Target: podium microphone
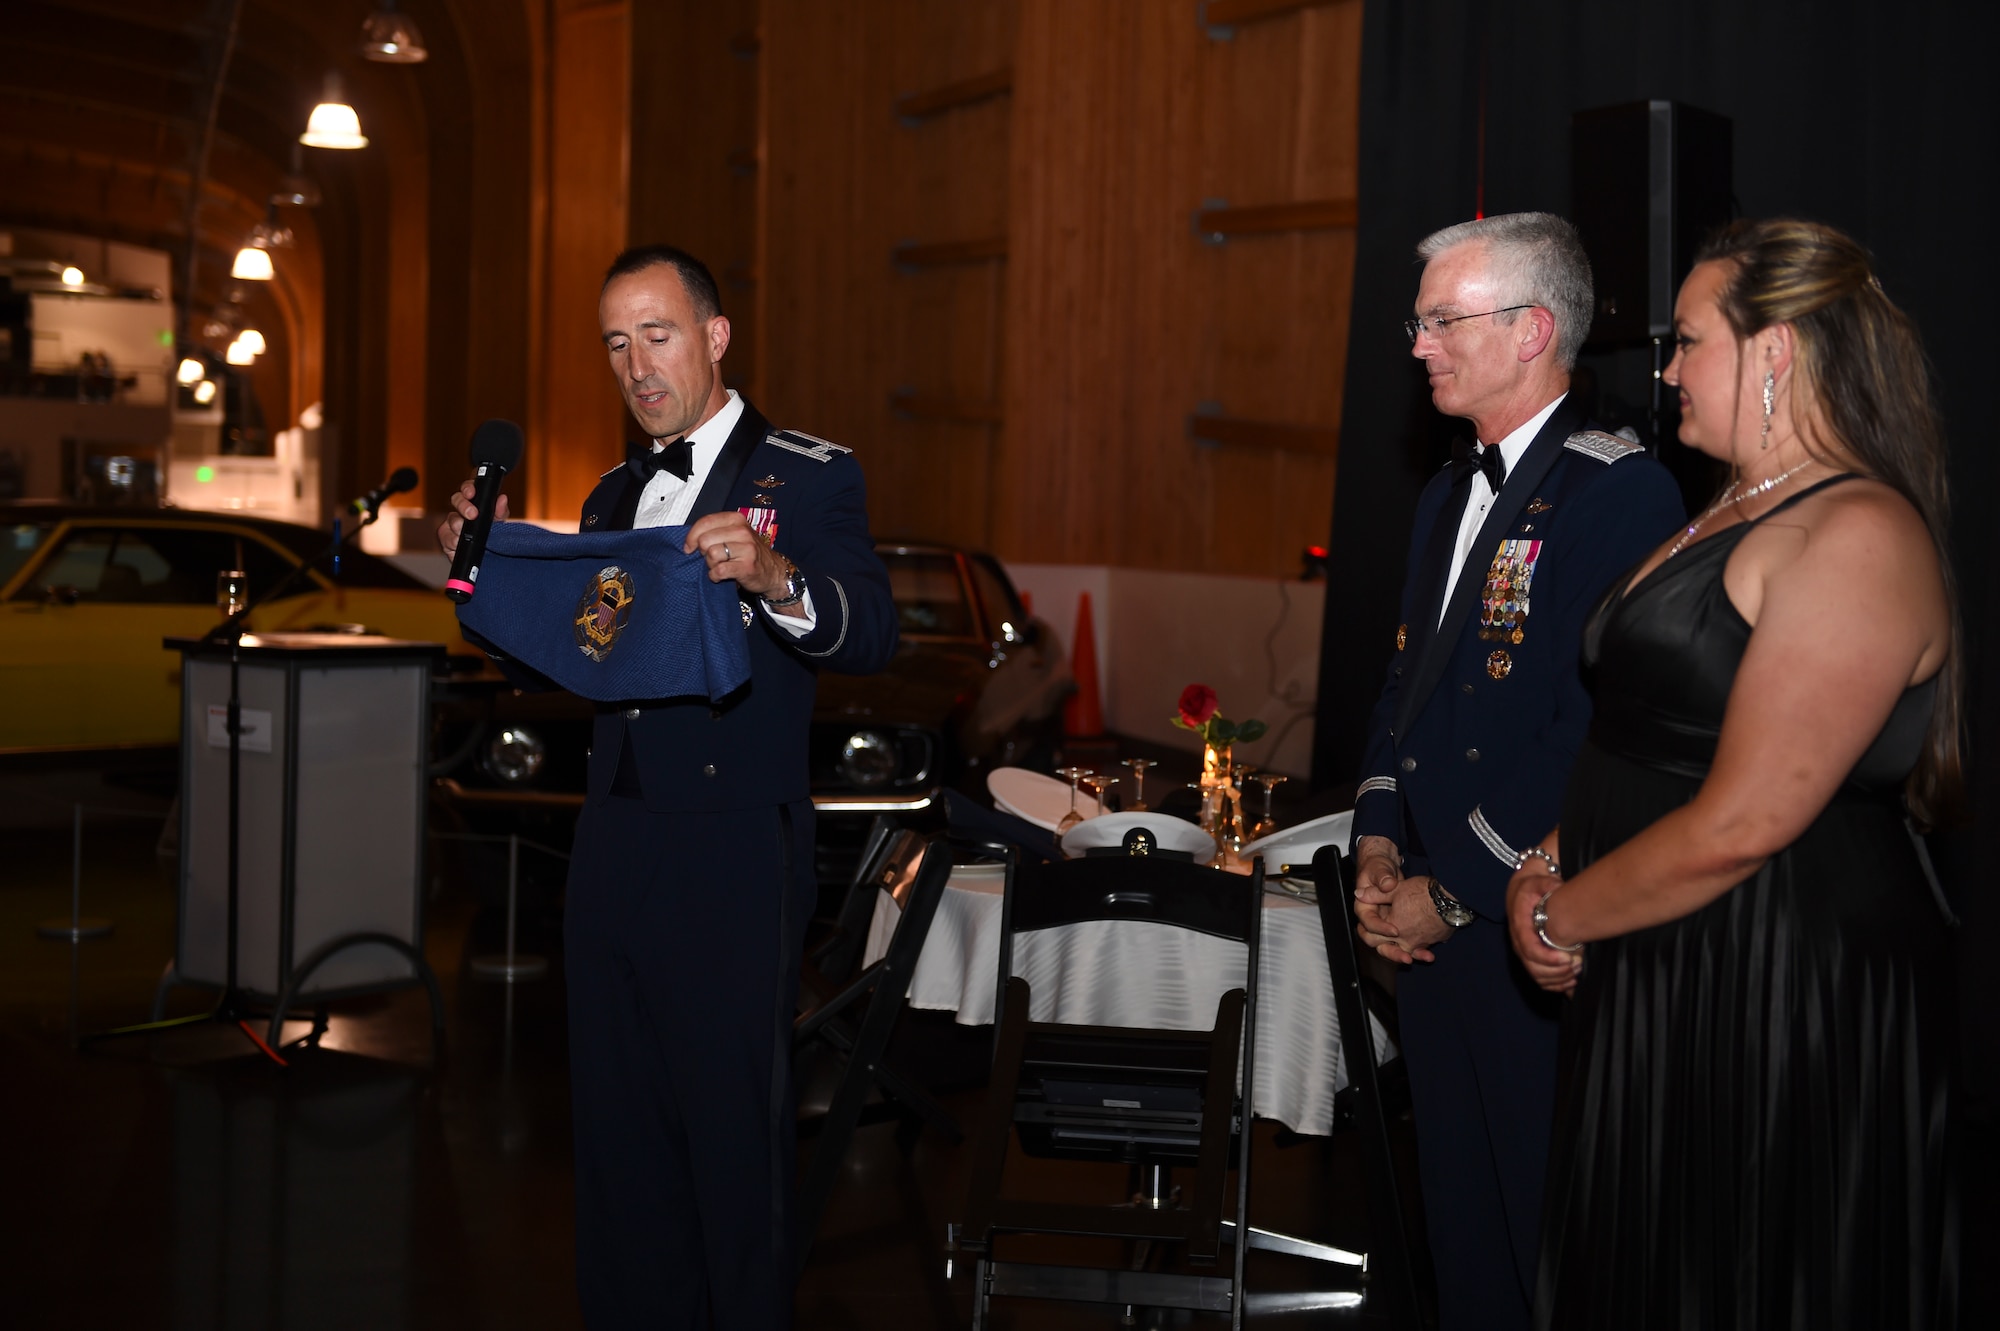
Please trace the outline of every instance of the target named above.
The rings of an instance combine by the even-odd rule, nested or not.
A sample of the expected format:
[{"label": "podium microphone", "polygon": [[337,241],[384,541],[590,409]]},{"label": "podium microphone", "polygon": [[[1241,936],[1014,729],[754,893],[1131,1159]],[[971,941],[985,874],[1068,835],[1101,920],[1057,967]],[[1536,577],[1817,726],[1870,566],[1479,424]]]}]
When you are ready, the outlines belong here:
[{"label": "podium microphone", "polygon": [[479,515],[463,527],[445,587],[446,594],[455,602],[463,604],[474,596],[479,569],[493,519],[493,514],[505,474],[519,464],[525,443],[519,425],[503,419],[490,419],[477,426],[471,441],[470,460],[475,469],[473,502]]},{"label": "podium microphone", "polygon": [[350,506],[353,512],[365,518],[370,518],[377,512],[384,501],[391,496],[413,490],[418,482],[418,474],[413,468],[403,467],[397,469],[388,479],[365,495],[354,500]]}]

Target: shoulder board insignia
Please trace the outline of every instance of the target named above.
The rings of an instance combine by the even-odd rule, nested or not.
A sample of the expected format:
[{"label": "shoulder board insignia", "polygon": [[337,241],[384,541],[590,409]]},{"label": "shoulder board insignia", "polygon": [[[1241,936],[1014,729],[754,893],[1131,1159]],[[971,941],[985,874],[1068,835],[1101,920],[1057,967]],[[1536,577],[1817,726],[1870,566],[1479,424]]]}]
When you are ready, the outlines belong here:
[{"label": "shoulder board insignia", "polygon": [[1571,434],[1565,441],[1564,448],[1586,455],[1606,464],[1615,463],[1627,455],[1645,452],[1641,446],[1615,435],[1595,430],[1584,430]]},{"label": "shoulder board insignia", "polygon": [[802,432],[789,430],[776,430],[768,434],[765,442],[824,463],[839,456],[851,454],[851,449]]}]

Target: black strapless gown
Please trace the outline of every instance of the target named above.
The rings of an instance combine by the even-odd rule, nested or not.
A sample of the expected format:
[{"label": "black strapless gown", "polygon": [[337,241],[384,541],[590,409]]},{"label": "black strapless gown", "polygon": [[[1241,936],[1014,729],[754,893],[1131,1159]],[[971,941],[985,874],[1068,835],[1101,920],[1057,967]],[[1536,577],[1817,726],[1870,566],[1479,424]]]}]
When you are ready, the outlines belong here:
[{"label": "black strapless gown", "polygon": [[[1908,691],[1838,795],[1801,838],[1748,879],[1691,916],[1590,946],[1574,1000],[1566,1006],[1535,1324],[1544,1328],[1922,1328],[1955,1326],[1958,1273],[1956,1206],[1947,1163],[1955,1027],[1946,926],[1903,819],[1900,790],[1920,751],[1936,690],[1929,683]],[[1615,590],[1592,616],[1583,648],[1596,683],[1593,726],[1572,773],[1561,823],[1561,864],[1575,873],[1692,798],[1708,770],[1732,684],[1751,631],[1724,592],[1723,567],[1748,525],[1693,544],[1622,597]]]}]

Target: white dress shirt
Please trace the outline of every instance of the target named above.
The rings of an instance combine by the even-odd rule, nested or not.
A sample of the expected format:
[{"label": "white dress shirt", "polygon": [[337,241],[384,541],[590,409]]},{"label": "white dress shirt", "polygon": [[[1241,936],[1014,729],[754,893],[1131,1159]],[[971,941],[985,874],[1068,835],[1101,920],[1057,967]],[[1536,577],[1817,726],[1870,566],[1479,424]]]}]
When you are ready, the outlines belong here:
[{"label": "white dress shirt", "polygon": [[[686,481],[663,469],[652,477],[640,495],[633,522],[634,529],[686,524],[691,518],[691,510],[715,462],[745,409],[738,391],[729,388],[725,406],[687,436],[692,455],[690,474]],[[793,614],[777,613],[759,598],[758,604],[772,621],[794,637],[803,638],[817,623],[809,590]],[[652,451],[662,451],[665,443],[655,438]]]},{"label": "white dress shirt", "polygon": [[[1471,489],[1458,529],[1454,554],[1439,611],[1440,625],[1474,541],[1497,495],[1482,472],[1475,472],[1470,483]],[[1565,397],[1565,392],[1496,444],[1510,476],[1545,423]]]}]

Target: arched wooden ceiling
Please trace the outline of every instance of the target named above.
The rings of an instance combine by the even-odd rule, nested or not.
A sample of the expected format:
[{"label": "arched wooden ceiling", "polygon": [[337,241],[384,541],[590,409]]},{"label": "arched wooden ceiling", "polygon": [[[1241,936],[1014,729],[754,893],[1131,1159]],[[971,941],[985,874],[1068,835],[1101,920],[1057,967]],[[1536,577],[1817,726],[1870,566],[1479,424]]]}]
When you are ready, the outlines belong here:
[{"label": "arched wooden ceiling", "polygon": [[[230,295],[229,263],[294,161],[297,140],[330,72],[341,74],[371,145],[357,152],[304,149],[304,170],[324,195],[319,208],[279,207],[276,219],[295,233],[295,248],[277,253],[278,281],[248,302],[285,323],[257,377],[285,400],[265,409],[282,426],[311,401],[326,402],[329,494],[369,485],[392,460],[420,465],[437,499],[456,469],[467,422],[515,406],[475,400],[494,385],[522,380],[521,364],[471,367],[458,329],[447,334],[428,311],[440,301],[526,313],[531,203],[529,78],[540,0],[403,0],[423,32],[431,58],[420,65],[378,65],[359,56],[355,41],[374,0],[11,0],[0,45],[0,224],[92,235],[169,251],[178,288],[189,244],[197,253],[187,321],[193,339]],[[234,11],[236,23],[192,238],[187,225],[189,188],[218,58]],[[481,262],[511,265],[498,296],[474,299]],[[473,217],[497,222],[494,237],[468,235]]]}]

